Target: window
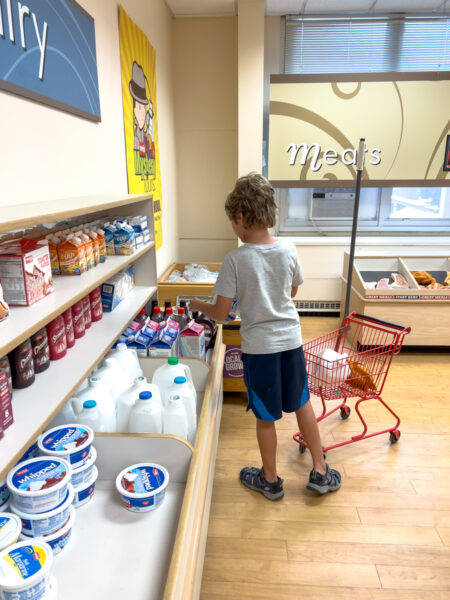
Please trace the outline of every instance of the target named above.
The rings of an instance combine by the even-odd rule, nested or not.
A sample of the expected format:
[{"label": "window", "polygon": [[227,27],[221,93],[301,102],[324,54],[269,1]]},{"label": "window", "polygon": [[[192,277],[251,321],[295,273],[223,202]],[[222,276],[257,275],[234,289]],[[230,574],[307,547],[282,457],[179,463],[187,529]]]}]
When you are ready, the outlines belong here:
[{"label": "window", "polygon": [[[285,36],[285,73],[294,74],[317,73],[393,72],[450,70],[450,17],[435,15],[393,15],[372,17],[354,15],[339,17],[287,17]],[[446,188],[362,188],[360,198],[358,230],[367,233],[386,232],[415,233],[448,232],[450,227],[450,190]],[[351,231],[354,201],[352,189],[292,189],[277,189],[277,196],[280,208],[280,233],[288,234],[301,233],[343,234]]]}]

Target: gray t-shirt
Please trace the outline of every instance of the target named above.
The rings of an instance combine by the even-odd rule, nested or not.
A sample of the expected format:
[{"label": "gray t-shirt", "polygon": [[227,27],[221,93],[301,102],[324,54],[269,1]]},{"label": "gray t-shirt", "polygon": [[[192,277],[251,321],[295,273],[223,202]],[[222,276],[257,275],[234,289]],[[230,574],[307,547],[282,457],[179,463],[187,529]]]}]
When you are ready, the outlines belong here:
[{"label": "gray t-shirt", "polygon": [[303,281],[303,277],[295,246],[291,243],[279,239],[270,244],[245,244],[230,252],[225,258],[214,288],[215,294],[230,298],[236,298],[241,321],[242,352],[252,354],[266,354],[295,349],[302,344],[301,332],[298,314],[291,296],[292,287],[300,285]]}]

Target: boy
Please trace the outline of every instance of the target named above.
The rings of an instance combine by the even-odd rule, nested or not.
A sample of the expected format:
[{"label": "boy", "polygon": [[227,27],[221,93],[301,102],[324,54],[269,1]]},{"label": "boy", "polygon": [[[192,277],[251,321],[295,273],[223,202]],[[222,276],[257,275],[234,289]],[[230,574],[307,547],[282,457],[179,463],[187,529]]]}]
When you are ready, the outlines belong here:
[{"label": "boy", "polygon": [[237,180],[225,203],[225,210],[235,233],[244,244],[226,256],[214,289],[217,296],[215,304],[203,302],[196,298],[190,302],[190,310],[201,312],[218,321],[223,321],[228,315],[234,298],[236,298],[241,319],[242,355],[249,408],[255,413],[257,439],[263,464],[262,468],[246,467],[240,471],[240,480],[245,486],[261,493],[270,500],[277,500],[284,496],[283,481],[278,475],[276,464],[277,439],[275,421],[282,417],[282,412],[295,412],[300,430],[311,452],[313,464],[307,488],[322,494],[339,489],[341,482],[341,474],[329,468],[324,459],[318,426],[309,398],[299,319],[292,299],[303,280],[301,269],[294,246],[272,237],[268,229],[275,225],[276,209],[273,186],[262,176],[254,172]]}]

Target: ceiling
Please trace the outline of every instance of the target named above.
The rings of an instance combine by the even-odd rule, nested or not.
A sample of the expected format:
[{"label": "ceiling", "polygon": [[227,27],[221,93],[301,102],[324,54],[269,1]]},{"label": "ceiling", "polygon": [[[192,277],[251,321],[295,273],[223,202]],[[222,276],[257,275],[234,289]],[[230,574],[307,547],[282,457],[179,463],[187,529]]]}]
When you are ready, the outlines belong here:
[{"label": "ceiling", "polygon": [[[375,13],[384,12],[429,12],[433,11],[444,12],[450,12],[450,0],[265,0],[265,13],[270,16],[291,14],[326,13],[334,13],[351,11]],[[174,17],[206,17],[237,16],[237,0],[165,0]]]}]

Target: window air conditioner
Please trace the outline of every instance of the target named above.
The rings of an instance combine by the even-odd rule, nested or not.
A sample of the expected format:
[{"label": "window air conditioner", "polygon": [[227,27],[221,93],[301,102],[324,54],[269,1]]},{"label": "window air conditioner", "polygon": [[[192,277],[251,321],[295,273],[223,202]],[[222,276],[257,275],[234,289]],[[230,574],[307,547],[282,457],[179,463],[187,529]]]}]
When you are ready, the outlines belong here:
[{"label": "window air conditioner", "polygon": [[310,207],[310,220],[348,220],[353,218],[355,192],[353,188],[349,188],[323,189],[317,188],[311,190]]}]

